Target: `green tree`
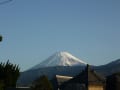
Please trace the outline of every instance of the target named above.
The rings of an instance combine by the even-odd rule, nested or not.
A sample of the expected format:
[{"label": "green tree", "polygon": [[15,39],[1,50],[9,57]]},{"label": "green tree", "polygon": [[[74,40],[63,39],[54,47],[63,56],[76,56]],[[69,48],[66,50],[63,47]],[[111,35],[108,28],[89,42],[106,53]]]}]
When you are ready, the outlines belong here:
[{"label": "green tree", "polygon": [[[9,60],[5,63],[0,63],[0,87],[5,87],[3,88],[11,87],[15,87],[16,85],[17,80],[20,74],[19,70],[20,70],[18,65],[10,63]],[[0,88],[0,90],[1,90],[1,89]]]},{"label": "green tree", "polygon": [[47,76],[44,75],[36,79],[33,83],[32,88],[31,86],[32,90],[53,90],[52,85],[48,79]]}]

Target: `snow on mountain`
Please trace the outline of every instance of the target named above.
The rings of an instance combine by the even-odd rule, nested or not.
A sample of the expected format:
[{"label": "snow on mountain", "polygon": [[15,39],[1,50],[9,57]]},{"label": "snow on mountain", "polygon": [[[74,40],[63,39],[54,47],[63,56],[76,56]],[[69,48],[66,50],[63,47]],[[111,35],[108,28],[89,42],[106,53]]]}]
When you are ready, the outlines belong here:
[{"label": "snow on mountain", "polygon": [[31,68],[32,69],[37,69],[43,67],[48,67],[61,66],[79,66],[77,65],[83,66],[87,64],[87,63],[75,57],[69,53],[67,52],[58,52],[52,55],[53,56],[47,57],[49,58],[39,64]]}]

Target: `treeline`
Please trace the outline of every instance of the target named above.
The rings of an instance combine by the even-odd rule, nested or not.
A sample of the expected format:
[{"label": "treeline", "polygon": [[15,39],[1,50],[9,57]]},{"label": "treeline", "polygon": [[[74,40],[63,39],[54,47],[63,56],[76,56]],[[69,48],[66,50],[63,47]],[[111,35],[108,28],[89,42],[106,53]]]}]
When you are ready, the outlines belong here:
[{"label": "treeline", "polygon": [[20,69],[18,65],[10,63],[9,60],[5,63],[0,63],[0,90],[3,90],[8,87],[15,87],[16,85],[17,80],[20,74]]},{"label": "treeline", "polygon": [[47,76],[43,75],[44,76],[41,76],[34,81],[33,82],[31,88],[31,90],[53,90],[53,87],[51,82],[49,81]]}]

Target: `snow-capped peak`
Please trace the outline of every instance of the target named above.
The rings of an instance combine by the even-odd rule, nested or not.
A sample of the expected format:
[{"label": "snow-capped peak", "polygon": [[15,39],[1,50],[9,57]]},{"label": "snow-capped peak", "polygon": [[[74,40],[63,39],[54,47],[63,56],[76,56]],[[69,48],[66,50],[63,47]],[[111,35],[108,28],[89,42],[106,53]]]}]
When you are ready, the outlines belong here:
[{"label": "snow-capped peak", "polygon": [[32,69],[37,69],[43,67],[47,67],[60,66],[75,66],[79,65],[83,66],[87,64],[87,63],[75,57],[69,53],[67,52],[58,52],[52,55],[53,56],[47,57],[49,58],[39,64],[33,67]]}]

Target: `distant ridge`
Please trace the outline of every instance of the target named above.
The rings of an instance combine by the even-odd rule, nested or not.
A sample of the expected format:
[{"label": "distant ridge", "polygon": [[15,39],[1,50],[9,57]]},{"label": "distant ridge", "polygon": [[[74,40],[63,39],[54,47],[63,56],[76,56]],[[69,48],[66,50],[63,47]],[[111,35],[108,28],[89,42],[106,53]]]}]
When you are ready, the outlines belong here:
[{"label": "distant ridge", "polygon": [[61,66],[76,66],[80,65],[81,66],[85,66],[87,63],[77,58],[71,54],[67,52],[57,52],[55,53],[39,64],[38,64],[30,69],[38,69],[44,67],[48,67]]}]

